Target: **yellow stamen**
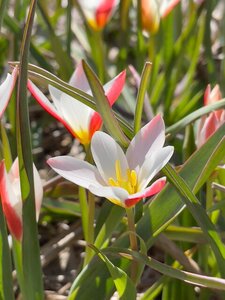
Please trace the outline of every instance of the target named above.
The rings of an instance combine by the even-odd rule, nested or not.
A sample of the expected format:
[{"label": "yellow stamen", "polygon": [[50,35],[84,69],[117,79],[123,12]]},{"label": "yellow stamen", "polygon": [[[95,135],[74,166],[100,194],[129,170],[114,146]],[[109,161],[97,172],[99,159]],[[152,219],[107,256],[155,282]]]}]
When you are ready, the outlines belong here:
[{"label": "yellow stamen", "polygon": [[123,177],[122,171],[121,169],[121,165],[119,160],[116,160],[115,164],[115,168],[116,178],[114,178],[110,177],[108,180],[109,185],[123,188],[128,191],[129,194],[134,194],[138,189],[138,183],[136,171],[134,170],[127,169],[126,174],[127,175]]},{"label": "yellow stamen", "polygon": [[111,177],[110,179],[109,177],[108,183],[109,181],[109,185],[114,186],[119,186],[118,183],[119,182],[117,182]]},{"label": "yellow stamen", "polygon": [[131,185],[134,187],[137,185],[137,175],[135,171],[133,170],[132,169],[130,176]]}]

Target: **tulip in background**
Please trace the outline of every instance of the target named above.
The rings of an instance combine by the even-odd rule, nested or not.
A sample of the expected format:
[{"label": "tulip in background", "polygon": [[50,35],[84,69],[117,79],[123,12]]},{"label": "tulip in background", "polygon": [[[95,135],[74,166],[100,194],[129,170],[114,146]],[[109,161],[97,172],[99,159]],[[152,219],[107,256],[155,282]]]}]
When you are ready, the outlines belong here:
[{"label": "tulip in background", "polygon": [[119,1],[117,0],[78,0],[80,6],[90,26],[95,30],[99,30],[103,29],[113,13]]},{"label": "tulip in background", "polygon": [[141,0],[141,12],[142,28],[145,30],[150,33],[156,33],[158,30],[161,18],[165,18],[173,9],[180,1],[181,0]]},{"label": "tulip in background", "polygon": [[[94,133],[96,131],[100,129],[102,125],[102,120],[100,114],[84,104],[63,92],[52,86],[49,86],[49,90],[53,103],[51,103],[43,93],[29,80],[28,83],[28,87],[31,93],[47,112],[49,113],[65,126],[73,136],[77,138],[84,145],[89,144]],[[124,71],[117,76],[105,85],[104,86],[105,93],[111,106],[112,106],[119,96],[125,83],[126,72]],[[81,62],[77,67],[70,80],[69,84],[91,95],[90,87],[83,70]]]},{"label": "tulip in background", "polygon": [[19,69],[15,68],[14,69],[11,75],[8,73],[6,78],[2,84],[0,86],[0,95],[1,99],[0,104],[0,118],[1,118],[7,106],[11,96],[16,82],[18,70]]},{"label": "tulip in background", "polygon": [[[197,144],[198,148],[202,146],[213,133],[225,122],[225,110],[221,109],[220,110],[214,111],[210,113],[207,117],[205,116],[201,118],[198,128],[197,139]],[[222,95],[218,85],[216,85],[211,91],[211,87],[212,86],[208,85],[205,91],[204,96],[204,106],[209,105],[214,103],[222,99]]]},{"label": "tulip in background", "polygon": [[[8,174],[3,160],[0,164],[0,192],[3,210],[4,214],[6,218],[7,224],[11,234],[20,242],[22,238],[23,229],[22,220],[22,202],[20,186],[19,168],[18,159],[16,159],[13,164]],[[43,189],[41,180],[38,172],[35,166],[33,164],[34,185],[35,193],[36,215],[37,221],[38,219],[40,210],[43,196]]]},{"label": "tulip in background", "polygon": [[134,205],[144,197],[149,197],[161,191],[165,184],[166,180],[164,177],[157,180],[148,187],[149,183],[158,172],[164,167],[171,157],[173,153],[173,146],[162,147],[165,141],[165,128],[163,119],[158,115],[142,128],[132,140],[125,154],[119,145],[107,134],[103,132],[96,132],[93,137],[91,143],[91,150],[96,167],[84,161],[67,156],[61,156],[49,159],[48,164],[59,174],[63,177],[87,189],[94,194],[98,196],[107,198],[112,202],[123,207],[130,207]]}]

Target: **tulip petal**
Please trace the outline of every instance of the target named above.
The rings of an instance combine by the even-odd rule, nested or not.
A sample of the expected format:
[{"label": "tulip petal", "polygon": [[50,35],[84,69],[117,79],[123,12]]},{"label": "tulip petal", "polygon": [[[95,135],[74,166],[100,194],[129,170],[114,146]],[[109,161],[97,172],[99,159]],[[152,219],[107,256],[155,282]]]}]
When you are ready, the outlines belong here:
[{"label": "tulip petal", "polygon": [[207,140],[218,128],[218,120],[215,112],[213,112],[209,114],[209,115],[206,119],[202,119],[205,121],[199,124],[203,126],[202,127],[199,132],[198,137],[198,142],[197,140],[198,146],[199,147],[201,147]]},{"label": "tulip petal", "polygon": [[165,127],[164,122],[161,116],[157,115],[147,124],[140,130],[132,140],[127,150],[126,155],[127,159],[130,169],[134,169],[138,172],[140,168],[145,160],[146,156],[150,155],[152,153],[161,149],[165,141]]},{"label": "tulip petal", "polygon": [[79,5],[85,9],[92,10],[96,10],[99,5],[99,0],[79,0],[77,1],[81,4]]},{"label": "tulip petal", "polygon": [[[38,220],[38,219],[41,207],[43,196],[43,187],[41,179],[35,165],[33,163],[33,173],[34,181],[35,197],[36,217],[37,222]],[[8,174],[8,178],[9,178],[14,190],[15,194],[19,197],[21,197],[20,181],[19,166],[18,156],[14,161],[12,165]]]},{"label": "tulip petal", "polygon": [[165,185],[166,183],[166,177],[162,177],[154,182],[154,183],[147,188],[143,190],[140,192],[130,195],[129,196],[127,200],[125,200],[125,203],[126,207],[130,207],[134,205],[142,199],[148,197],[152,196],[160,192]]},{"label": "tulip petal", "polygon": [[89,188],[90,185],[97,186],[97,187],[101,186],[105,184],[100,175],[97,169],[92,165],[87,162],[72,157],[66,156],[57,156],[59,157],[50,158],[47,162],[50,166],[52,168],[60,175],[66,179],[72,182],[85,188]]},{"label": "tulip petal", "polygon": [[[84,144],[88,144],[91,138],[89,130],[92,116],[96,112],[86,105],[75,99],[69,95],[64,93],[52,86],[49,86],[49,90],[52,98],[57,109],[59,111],[62,118],[66,121],[67,128],[69,127],[71,133],[80,140],[80,142]],[[64,126],[65,122],[64,120]]]},{"label": "tulip petal", "polygon": [[175,148],[171,146],[167,146],[151,154],[145,161],[142,166],[138,175],[139,189],[140,190],[144,189],[152,179],[167,163],[170,159],[173,153],[174,149]]},{"label": "tulip petal", "polygon": [[119,205],[120,206],[125,207],[125,201],[128,197],[129,196],[128,192],[124,189],[119,187],[103,186],[99,187],[90,185],[89,188],[90,192],[100,197],[104,197],[106,198],[115,204]]},{"label": "tulip petal", "polygon": [[163,0],[162,2],[161,0],[160,7],[160,14],[162,18],[165,18],[174,8],[180,1],[181,0]]},{"label": "tulip petal", "polygon": [[14,192],[13,186],[12,185],[8,177],[8,175],[6,171],[4,162],[2,161],[0,164],[0,189],[2,204],[3,211],[5,215],[8,226],[11,233],[17,240],[21,241],[22,235],[22,202],[21,198],[17,196]]},{"label": "tulip petal", "polygon": [[114,78],[103,86],[105,93],[111,106],[113,105],[120,95],[125,84],[126,75],[126,71],[124,70]]},{"label": "tulip petal", "polygon": [[37,222],[39,217],[39,216],[41,208],[43,197],[43,187],[41,179],[39,174],[34,164],[33,163],[33,167],[34,185],[35,199],[36,217]]},{"label": "tulip petal", "polygon": [[16,82],[18,70],[17,68],[14,68],[12,74],[7,74],[7,76],[5,80],[0,86],[0,118],[1,118],[5,110],[10,99]]},{"label": "tulip petal", "polygon": [[216,84],[214,88],[211,91],[211,86],[212,85],[208,84],[204,94],[204,104],[205,106],[208,105],[215,103],[220,100],[222,99],[222,95],[218,84]]},{"label": "tulip petal", "polygon": [[91,117],[89,125],[89,129],[90,139],[91,139],[93,135],[96,131],[100,130],[100,129],[102,125],[102,119],[99,113],[97,112],[93,112],[92,116]]},{"label": "tulip petal", "polygon": [[74,136],[75,136],[74,130],[73,129],[62,116],[60,110],[59,112],[56,108],[48,99],[40,90],[31,80],[28,80],[28,88],[32,95],[46,111],[64,125],[70,133]]},{"label": "tulip petal", "polygon": [[107,22],[111,15],[113,11],[113,9],[116,3],[116,0],[101,0],[96,10],[96,22],[99,28],[103,28]]},{"label": "tulip petal", "polygon": [[90,86],[87,79],[83,69],[82,63],[80,62],[77,66],[75,70],[70,79],[69,84],[74,87],[79,89],[87,93],[91,94],[91,91]]},{"label": "tulip petal", "polygon": [[121,173],[122,177],[126,177],[127,175],[128,164],[125,156],[121,148],[114,140],[114,139],[107,134],[103,132],[98,131],[94,135],[91,142],[91,149],[94,160],[99,171],[104,180],[108,183],[109,178],[117,179],[116,174],[116,162],[119,161],[120,163]]}]

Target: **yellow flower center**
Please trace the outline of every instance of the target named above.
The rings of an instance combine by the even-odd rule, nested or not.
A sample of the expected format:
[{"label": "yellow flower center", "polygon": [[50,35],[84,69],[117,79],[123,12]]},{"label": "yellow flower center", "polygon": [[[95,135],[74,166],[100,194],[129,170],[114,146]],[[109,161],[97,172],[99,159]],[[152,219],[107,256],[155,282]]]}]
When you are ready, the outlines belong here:
[{"label": "yellow flower center", "polygon": [[90,137],[89,132],[80,128],[80,130],[75,132],[75,135],[83,145],[88,145],[90,142]]},{"label": "yellow flower center", "polygon": [[127,169],[127,173],[125,179],[122,175],[120,161],[118,160],[116,160],[115,164],[116,178],[117,179],[115,179],[111,177],[109,178],[108,182],[110,186],[114,186],[124,188],[129,194],[133,194],[137,192],[138,187],[138,183],[136,171],[134,170]]}]

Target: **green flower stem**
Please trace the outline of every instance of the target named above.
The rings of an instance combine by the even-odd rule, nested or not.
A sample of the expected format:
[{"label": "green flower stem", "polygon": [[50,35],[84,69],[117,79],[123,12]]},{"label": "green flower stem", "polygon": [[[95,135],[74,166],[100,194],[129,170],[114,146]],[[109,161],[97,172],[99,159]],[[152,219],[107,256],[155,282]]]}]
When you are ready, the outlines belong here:
[{"label": "green flower stem", "polygon": [[[129,234],[130,244],[131,250],[136,251],[138,251],[138,245],[136,235],[135,225],[134,221],[134,217],[133,208],[126,208],[127,219],[128,221]],[[136,282],[136,278],[138,273],[138,262],[134,260],[133,260],[131,264],[131,278],[134,283]]]},{"label": "green flower stem", "polygon": [[101,82],[104,83],[105,79],[105,69],[106,71],[105,62],[105,52],[102,34],[102,31],[97,31],[91,30],[91,39],[94,40],[91,44],[92,55],[96,66],[98,71],[98,76]]},{"label": "green flower stem", "polygon": [[87,246],[86,247],[86,252],[84,262],[84,266],[85,266],[89,263],[93,256],[95,252],[89,247],[89,244],[93,244],[94,242],[94,229],[95,211],[95,202],[94,195],[90,192],[88,190],[88,227],[86,239]]},{"label": "green flower stem", "polygon": [[23,268],[22,251],[22,246],[21,242],[20,242],[13,238],[13,255],[16,271],[16,275],[20,288],[21,294],[24,295],[25,295],[25,285],[23,272]]},{"label": "green flower stem", "polygon": [[[81,214],[84,237],[87,243],[85,251],[85,257],[84,261],[83,266],[86,266],[90,261],[94,254],[94,252],[89,246],[89,244],[93,244],[94,242],[94,232],[95,210],[95,202],[94,195],[88,191],[88,198],[86,192],[85,188],[79,187],[79,196],[81,208]],[[91,154],[89,145],[84,145],[84,147],[86,154],[86,161],[90,162],[91,164],[92,160],[92,156]]]}]

